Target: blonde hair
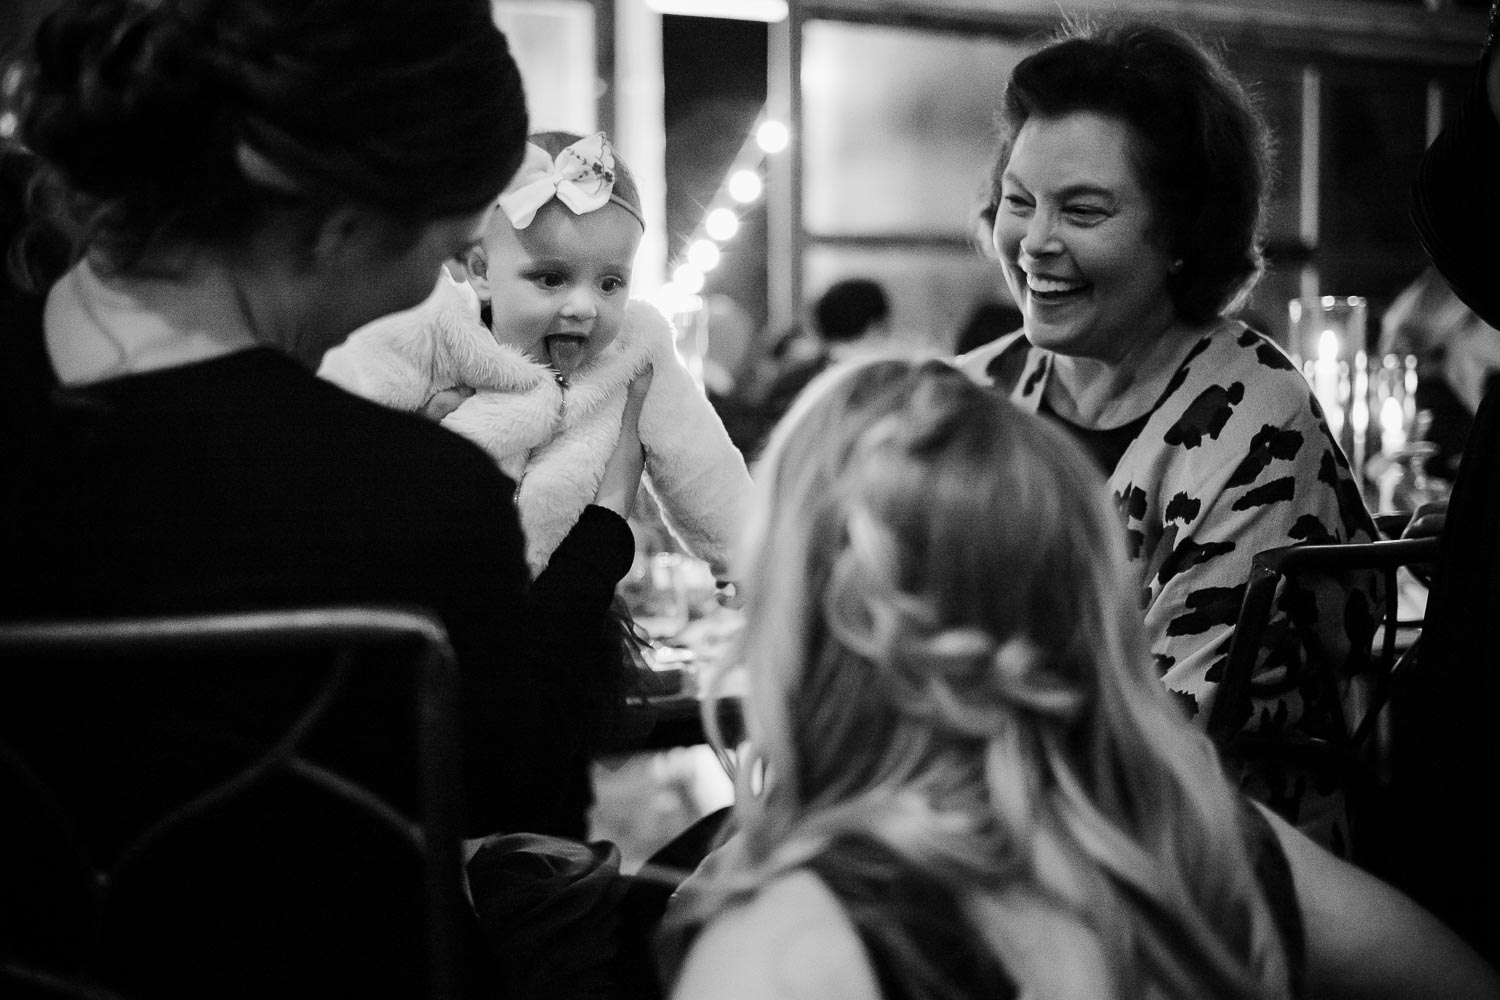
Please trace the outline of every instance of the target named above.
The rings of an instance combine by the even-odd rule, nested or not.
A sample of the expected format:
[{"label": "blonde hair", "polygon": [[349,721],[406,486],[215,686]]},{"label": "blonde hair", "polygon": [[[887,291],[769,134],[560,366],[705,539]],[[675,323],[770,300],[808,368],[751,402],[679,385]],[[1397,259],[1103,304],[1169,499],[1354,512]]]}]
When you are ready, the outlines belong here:
[{"label": "blonde hair", "polygon": [[[1286,956],[1252,862],[1239,801],[1206,738],[1188,725],[1155,675],[1139,633],[1140,610],[1102,478],[1072,440],[941,362],[885,359],[832,369],[812,385],[774,432],[756,474],[760,503],[747,543],[747,623],[741,653],[752,684],[748,702],[750,736],[735,809],[742,838],[693,907],[699,919],[804,863],[860,865],[865,855],[829,845],[872,840],[906,867],[950,889],[975,933],[1013,977],[1026,971],[1024,942],[1005,930],[1037,901],[1088,932],[1053,940],[1084,940],[1101,951],[1118,994],[1274,996],[1289,992]],[[917,983],[942,983],[941,956],[923,955],[896,919],[866,919]]]}]

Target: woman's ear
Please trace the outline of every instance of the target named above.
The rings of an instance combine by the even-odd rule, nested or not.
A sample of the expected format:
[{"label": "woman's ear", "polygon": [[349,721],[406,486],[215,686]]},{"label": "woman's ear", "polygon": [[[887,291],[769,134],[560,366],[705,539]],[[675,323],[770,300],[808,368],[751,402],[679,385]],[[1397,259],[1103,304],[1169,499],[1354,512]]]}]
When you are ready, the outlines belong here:
[{"label": "woman's ear", "polygon": [[336,262],[356,248],[357,241],[371,237],[372,223],[360,210],[350,206],[338,206],[318,220],[314,229],[308,233],[306,244],[306,255],[309,262],[315,264],[328,264]]},{"label": "woman's ear", "polygon": [[470,248],[465,255],[463,263],[468,276],[469,283],[482,300],[487,300],[491,297],[488,278],[487,256],[483,245],[477,245]]}]

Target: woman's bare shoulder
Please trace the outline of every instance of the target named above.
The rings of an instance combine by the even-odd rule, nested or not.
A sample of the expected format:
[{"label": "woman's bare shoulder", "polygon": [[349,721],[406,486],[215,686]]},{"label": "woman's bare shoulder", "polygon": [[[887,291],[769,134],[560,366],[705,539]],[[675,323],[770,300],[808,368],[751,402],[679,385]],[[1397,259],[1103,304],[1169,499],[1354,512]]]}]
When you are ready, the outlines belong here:
[{"label": "woman's bare shoulder", "polygon": [[879,1000],[879,990],[856,931],[842,907],[820,878],[810,872],[798,871],[777,879],[745,904],[726,911],[711,921],[695,942],[673,992],[674,1000],[717,998],[724,1000]]}]

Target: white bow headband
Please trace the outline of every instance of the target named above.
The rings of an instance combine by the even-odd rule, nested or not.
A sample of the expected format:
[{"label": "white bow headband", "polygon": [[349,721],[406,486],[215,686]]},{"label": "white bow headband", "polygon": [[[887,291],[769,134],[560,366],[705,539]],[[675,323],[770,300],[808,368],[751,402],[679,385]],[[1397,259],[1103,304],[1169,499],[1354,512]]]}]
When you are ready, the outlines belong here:
[{"label": "white bow headband", "polygon": [[580,215],[595,211],[607,204],[614,203],[625,209],[644,227],[644,220],[639,209],[613,193],[615,178],[615,161],[611,145],[602,131],[575,142],[564,149],[554,158],[539,146],[528,142],[523,161],[512,181],[498,199],[498,205],[516,229],[525,229],[530,225],[539,209],[555,197],[576,214]]}]

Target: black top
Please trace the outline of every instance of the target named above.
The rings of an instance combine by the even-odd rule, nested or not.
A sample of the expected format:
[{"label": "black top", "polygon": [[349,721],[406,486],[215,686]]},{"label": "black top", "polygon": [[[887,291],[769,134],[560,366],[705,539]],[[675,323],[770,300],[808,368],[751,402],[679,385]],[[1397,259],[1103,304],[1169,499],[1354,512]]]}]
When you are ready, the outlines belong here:
[{"label": "black top", "polygon": [[[1492,378],[1473,421],[1448,506],[1415,670],[1399,674],[1394,694],[1392,843],[1401,845],[1390,877],[1476,946],[1488,962],[1500,964],[1500,908],[1494,891],[1500,884],[1500,855],[1494,848],[1492,827],[1480,818],[1482,791],[1500,787],[1500,754],[1497,750],[1495,719],[1500,706],[1500,653],[1494,629],[1500,614],[1500,405],[1500,384]],[[1500,324],[1500,258],[1494,241],[1500,228],[1500,129],[1488,100],[1486,77],[1500,28],[1499,1],[1491,7],[1490,36],[1459,111],[1425,153],[1413,189],[1413,217],[1427,253],[1461,299],[1491,325]]]},{"label": "black top", "polygon": [[[433,423],[351,396],[270,348],[250,350],[195,364],[61,389],[34,345],[37,341],[12,328],[5,331],[7,366],[0,499],[0,615],[2,619],[186,612],[354,602],[418,604],[436,611],[449,631],[462,672],[467,827],[475,833],[504,829],[582,836],[589,799],[586,723],[577,718],[581,694],[594,688],[608,604],[634,553],[630,530],[622,519],[603,508],[589,508],[534,587],[529,585],[511,483],[476,446]],[[246,677],[246,700],[254,701],[255,677]]]},{"label": "black top", "polygon": [[1053,421],[1084,448],[1096,461],[1106,477],[1111,475],[1127,449],[1140,434],[1150,417],[1150,412],[1118,428],[1104,429],[1086,428],[1068,421],[1057,414],[1043,398],[1037,411]]},{"label": "black top", "polygon": [[[812,859],[807,866],[822,879],[853,921],[885,1000],[925,996],[981,997],[1000,1000],[1019,996],[1018,986],[986,947],[977,940],[960,900],[936,881],[917,876],[886,847],[869,840],[844,837]],[[1256,809],[1245,802],[1243,810],[1259,880],[1286,951],[1294,998],[1304,994],[1305,944],[1303,926],[1289,865],[1271,826]],[[929,961],[919,966],[904,961],[892,941],[907,941]],[[836,850],[838,861],[829,861]]]}]

